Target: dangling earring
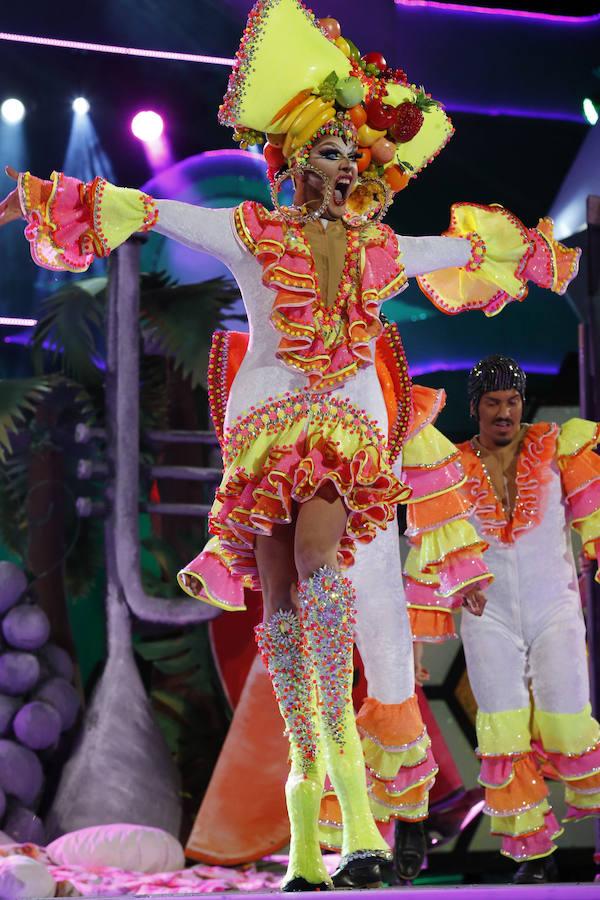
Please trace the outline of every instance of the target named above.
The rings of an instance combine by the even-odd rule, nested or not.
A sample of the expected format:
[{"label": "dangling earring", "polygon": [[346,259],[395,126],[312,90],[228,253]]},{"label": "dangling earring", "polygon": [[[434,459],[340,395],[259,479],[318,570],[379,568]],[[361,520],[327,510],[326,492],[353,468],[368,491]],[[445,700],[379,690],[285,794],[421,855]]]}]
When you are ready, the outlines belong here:
[{"label": "dangling earring", "polygon": [[[331,181],[325,174],[318,169],[308,164],[294,166],[276,176],[271,186],[271,196],[274,207],[288,223],[301,224],[320,218],[329,206],[332,194]],[[315,211],[309,210],[305,204],[301,207],[290,207],[282,206],[279,201],[279,194],[281,186],[286,179],[299,175],[304,175],[305,172],[311,172],[318,175],[324,181],[324,194],[322,203]]]},{"label": "dangling earring", "polygon": [[[354,202],[356,206],[361,195],[370,195],[372,202],[366,212],[344,214],[344,223],[350,227],[360,227],[367,224],[380,222],[389,208],[393,200],[393,193],[387,183],[379,177],[370,175],[365,177],[359,177],[356,187],[348,199],[348,206],[352,206],[352,198],[355,198]],[[375,195],[379,192],[379,198]]]}]

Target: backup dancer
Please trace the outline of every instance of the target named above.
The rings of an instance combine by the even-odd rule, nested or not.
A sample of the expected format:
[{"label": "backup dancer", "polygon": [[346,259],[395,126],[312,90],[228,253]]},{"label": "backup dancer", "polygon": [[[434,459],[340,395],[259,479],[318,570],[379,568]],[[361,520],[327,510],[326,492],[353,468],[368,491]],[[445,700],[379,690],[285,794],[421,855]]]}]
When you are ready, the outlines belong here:
[{"label": "backup dancer", "polygon": [[[502,837],[502,853],[520,863],[514,883],[532,883],[554,880],[554,839],[563,833],[548,803],[544,772],[564,782],[567,805],[566,822],[600,813],[600,728],[591,714],[584,622],[570,535],[570,525],[580,534],[586,558],[597,561],[600,547],[600,457],[593,451],[600,441],[600,425],[575,417],[561,426],[548,422],[522,423],[526,375],[513,359],[492,355],[472,368],[467,385],[471,414],[478,422],[478,435],[458,448],[466,479],[464,494],[474,504],[476,528],[490,545],[484,557],[495,579],[487,591],[487,604],[481,617],[463,616],[461,632],[469,677],[478,706],[476,727],[482,763],[480,781],[486,790],[486,813],[491,816],[492,832]],[[426,608],[432,584],[424,584],[410,559],[408,583],[411,600]],[[414,619],[418,635],[431,635],[432,629]],[[438,616],[450,620],[448,610]]]},{"label": "backup dancer", "polygon": [[[354,587],[342,570],[351,567],[357,543],[369,543],[394,520],[396,504],[443,488],[450,517],[441,524],[423,520],[418,570],[437,575],[442,596],[468,593],[475,610],[481,603],[480,585],[489,579],[474,530],[464,519],[468,505],[458,498],[453,471],[442,461],[414,466],[420,443],[428,460],[435,455],[424,427],[415,443],[410,485],[403,484],[390,463],[387,413],[374,362],[374,343],[382,332],[379,304],[400,292],[413,275],[436,305],[451,314],[474,307],[491,314],[525,295],[527,278],[549,287],[548,258],[559,260],[559,293],[576,271],[577,254],[553,242],[550,226],[529,229],[502,207],[457,204],[446,237],[402,238],[380,222],[393,195],[438,154],[453,132],[443,107],[409,83],[403,71],[386,69],[381,57],[363,60],[332,19],[317,21],[299,0],[259,0],[250,14],[219,116],[245,146],[268,138],[265,153],[273,183],[274,212],[252,201],[233,209],[211,210],[173,201],[153,199],[137,190],[118,188],[99,178],[86,185],[54,172],[49,182],[21,173],[17,189],[0,206],[0,222],[24,215],[34,260],[45,267],[84,271],[95,256],[105,256],[135,231],[151,229],[222,259],[238,282],[248,314],[251,343],[230,391],[224,428],[224,474],[210,516],[211,542],[179,575],[180,585],[191,595],[229,611],[244,610],[244,588],[262,589],[265,618],[256,635],[289,736],[291,765],[286,791],[291,830],[290,863],[282,889],[289,891],[331,887],[319,848],[318,815],[326,772],[332,782],[342,813],[342,859],[333,883],[350,886],[377,882],[390,854],[370,811],[362,751],[351,702]],[[381,783],[393,783],[396,773],[410,783],[411,755],[402,751],[402,721],[377,715],[374,707],[368,729]],[[294,183],[294,202],[284,207],[278,191],[287,178]],[[398,411],[401,432],[408,430],[410,406]]]}]

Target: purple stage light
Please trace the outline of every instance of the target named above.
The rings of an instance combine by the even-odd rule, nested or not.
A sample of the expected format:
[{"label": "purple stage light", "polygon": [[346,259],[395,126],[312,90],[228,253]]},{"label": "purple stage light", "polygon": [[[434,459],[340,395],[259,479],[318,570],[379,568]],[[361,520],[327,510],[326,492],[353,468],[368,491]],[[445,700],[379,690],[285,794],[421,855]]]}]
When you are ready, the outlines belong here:
[{"label": "purple stage light", "polygon": [[131,122],[131,130],[135,137],[145,143],[152,143],[158,140],[162,135],[164,128],[164,122],[161,116],[153,110],[145,110],[137,113],[133,118]]},{"label": "purple stage light", "polygon": [[[458,360],[429,360],[421,363],[409,364],[409,368],[411,376],[420,376],[442,371],[469,371],[475,363],[479,361],[480,357],[474,357],[470,359]],[[557,364],[534,362],[519,362],[523,369],[528,373],[534,374],[555,375],[559,373],[561,367]]]},{"label": "purple stage light", "polygon": [[584,113],[572,113],[549,110],[530,110],[522,108],[506,107],[482,107],[475,105],[464,104],[448,102],[444,102],[444,108],[453,113],[461,113],[477,115],[514,117],[541,120],[568,121],[583,125],[586,121]]},{"label": "purple stage light", "polygon": [[455,13],[473,15],[517,18],[549,24],[570,25],[586,25],[600,22],[600,14],[589,15],[580,17],[501,8],[472,6],[454,3],[443,3],[436,0],[395,0],[396,5],[412,9],[430,9],[447,13]]},{"label": "purple stage light", "polygon": [[69,49],[90,51],[138,57],[192,62],[228,66],[233,65],[234,59],[207,55],[145,49],[68,40],[4,32],[0,32],[0,40]]}]

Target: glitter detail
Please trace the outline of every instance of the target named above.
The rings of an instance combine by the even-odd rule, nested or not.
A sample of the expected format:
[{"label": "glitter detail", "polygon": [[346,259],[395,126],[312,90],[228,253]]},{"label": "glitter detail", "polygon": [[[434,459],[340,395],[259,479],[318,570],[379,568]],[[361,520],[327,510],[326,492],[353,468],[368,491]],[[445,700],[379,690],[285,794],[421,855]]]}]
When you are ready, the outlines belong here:
[{"label": "glitter detail", "polygon": [[340,860],[338,870],[343,868],[350,864],[360,860],[369,860],[387,862],[391,862],[393,857],[391,851],[373,850],[358,850],[343,856]]},{"label": "glitter detail", "polygon": [[477,232],[473,231],[463,235],[467,239],[471,241],[471,259],[464,265],[465,270],[472,272],[477,271],[482,265],[486,255],[487,249],[485,241]]},{"label": "glitter detail", "polygon": [[318,570],[308,579],[299,583],[298,595],[300,604],[302,624],[311,653],[317,679],[325,728],[331,739],[343,750],[345,742],[345,712],[349,701],[353,673],[354,607],[355,593],[350,581],[328,565]]},{"label": "glitter detail", "polygon": [[285,732],[290,742],[300,753],[302,770],[306,773],[315,764],[319,736],[311,705],[312,681],[312,671],[303,632],[297,616],[290,610],[278,610],[266,621],[255,628],[256,643],[264,663],[270,675],[275,695],[286,726]]},{"label": "glitter detail", "polygon": [[299,164],[303,164],[307,163],[311,152],[319,141],[326,136],[335,136],[349,143],[354,143],[358,146],[358,137],[356,128],[348,115],[342,112],[338,112],[335,118],[330,120],[320,127],[310,139],[303,146],[298,149],[294,155],[295,160]]}]

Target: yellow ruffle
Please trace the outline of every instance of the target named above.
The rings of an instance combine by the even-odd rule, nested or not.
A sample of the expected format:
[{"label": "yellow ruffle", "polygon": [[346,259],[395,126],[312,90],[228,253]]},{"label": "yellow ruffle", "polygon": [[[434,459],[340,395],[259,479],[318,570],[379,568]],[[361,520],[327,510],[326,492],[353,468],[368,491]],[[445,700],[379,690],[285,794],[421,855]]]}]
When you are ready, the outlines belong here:
[{"label": "yellow ruffle", "polygon": [[600,808],[600,792],[585,794],[575,790],[568,785],[565,785],[565,799],[568,804],[579,809],[588,810],[596,809]]},{"label": "yellow ruffle", "polygon": [[[435,574],[422,571],[420,564],[420,555],[419,548],[413,546],[410,549],[405,562],[404,569],[404,573],[417,582],[433,587],[439,585],[439,580]],[[441,599],[440,600],[440,605],[443,605]]]},{"label": "yellow ruffle", "polygon": [[503,835],[517,837],[531,834],[542,829],[545,824],[544,817],[551,810],[547,800],[543,800],[540,804],[524,812],[511,816],[491,816],[491,833],[495,835]]},{"label": "yellow ruffle", "polygon": [[510,299],[521,300],[527,295],[527,285],[523,273],[532,248],[526,227],[509,211],[498,205],[487,206],[464,203],[452,205],[450,227],[444,234],[448,236],[468,238],[482,247],[481,262],[467,267],[457,267],[440,270],[420,276],[417,280],[421,289],[438,308],[449,314],[455,314],[469,309],[481,309],[488,315],[496,315]]},{"label": "yellow ruffle", "polygon": [[[567,755],[579,755],[584,753],[600,741],[600,726],[592,716],[589,702],[579,713],[555,713],[534,709],[533,715],[532,732],[534,737],[541,737],[545,752],[560,753]],[[507,714],[503,713],[494,716]]]},{"label": "yellow ruffle", "polygon": [[436,574],[442,569],[444,561],[451,555],[468,549],[475,555],[487,548],[487,544],[480,539],[472,525],[463,518],[456,521],[447,523],[431,531],[425,532],[421,535],[419,560],[421,571],[427,574]]},{"label": "yellow ruffle", "polygon": [[600,425],[595,422],[575,417],[567,421],[561,426],[557,442],[557,454],[560,461],[563,457],[573,456],[586,449],[592,449],[597,446],[600,441]]},{"label": "yellow ruffle", "polygon": [[416,743],[406,749],[398,751],[387,749],[367,737],[363,737],[362,744],[365,761],[368,766],[379,779],[393,779],[402,767],[412,768],[425,760],[427,756],[427,750],[432,742],[426,732]]},{"label": "yellow ruffle", "polygon": [[94,231],[102,246],[105,256],[138,231],[148,230],[158,220],[153,199],[136,189],[118,187],[102,179],[98,179],[93,188],[92,208]]},{"label": "yellow ruffle", "polygon": [[441,467],[459,456],[456,446],[452,443],[433,425],[429,424],[424,427],[413,437],[406,441],[403,447],[402,463],[404,468],[432,469]]},{"label": "yellow ruffle", "polygon": [[530,727],[531,711],[529,707],[492,713],[486,713],[479,709],[477,713],[476,726],[479,753],[484,756],[499,756],[530,752]]}]

